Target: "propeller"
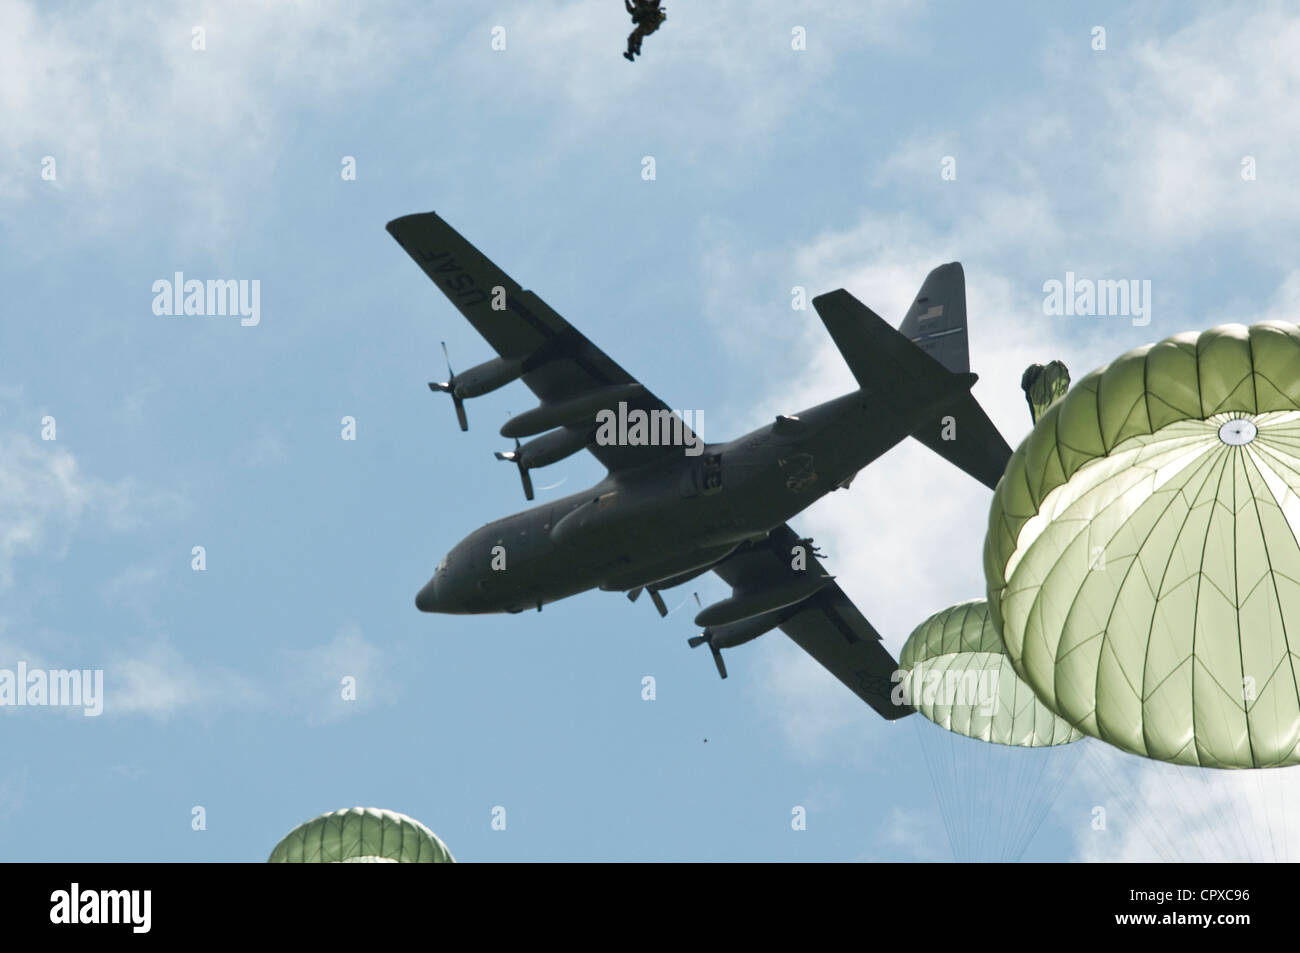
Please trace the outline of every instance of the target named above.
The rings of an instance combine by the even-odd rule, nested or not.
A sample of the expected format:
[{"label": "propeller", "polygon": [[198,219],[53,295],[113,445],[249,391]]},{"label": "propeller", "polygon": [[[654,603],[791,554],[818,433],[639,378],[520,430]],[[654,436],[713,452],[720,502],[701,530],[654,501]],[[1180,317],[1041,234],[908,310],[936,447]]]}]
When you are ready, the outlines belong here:
[{"label": "propeller", "polygon": [[[463,432],[468,430],[467,417],[463,400],[456,392],[456,377],[451,367],[447,347],[444,340],[442,346],[448,369],[448,380],[442,383],[432,382],[427,383],[430,390],[436,392],[444,392],[450,394],[453,400],[460,428]],[[533,499],[530,494],[527,499]]]},{"label": "propeller", "polygon": [[634,602],[639,598],[643,591],[648,591],[651,599],[660,616],[664,617],[669,613],[665,602],[660,592],[652,586],[639,586],[629,590],[626,593],[630,601]]},{"label": "propeller", "polygon": [[[713,642],[713,633],[707,628],[699,635],[688,638],[688,644],[692,649],[706,643],[709,647],[719,674],[722,679],[727,679],[727,670],[719,648]],[[694,595],[698,606],[703,607],[697,591]]]},{"label": "propeller", "polygon": [[706,628],[705,632],[700,635],[689,638],[688,643],[690,647],[695,648],[702,644],[707,644],[711,651],[716,666],[720,676],[723,680],[727,678],[727,670],[720,651],[713,643],[712,639],[712,635]]},{"label": "propeller", "polygon": [[499,460],[514,462],[518,468],[526,499],[530,501],[534,500],[534,490],[529,471],[520,452],[520,444],[519,439],[515,437],[515,450],[494,452],[494,456]]}]

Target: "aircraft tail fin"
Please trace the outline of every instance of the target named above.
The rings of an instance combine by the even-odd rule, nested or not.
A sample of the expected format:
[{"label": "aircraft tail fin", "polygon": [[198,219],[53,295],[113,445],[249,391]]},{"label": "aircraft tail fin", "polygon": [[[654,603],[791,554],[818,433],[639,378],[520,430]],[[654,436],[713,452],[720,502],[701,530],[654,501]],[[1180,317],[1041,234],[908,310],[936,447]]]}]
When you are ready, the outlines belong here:
[{"label": "aircraft tail fin", "polygon": [[953,262],[934,268],[926,278],[898,330],[922,350],[937,360],[952,373],[966,373],[970,371],[969,361],[964,274],[961,263]]},{"label": "aircraft tail fin", "polygon": [[[969,373],[969,349],[964,272],[959,262],[953,262],[936,267],[927,276],[899,328],[901,333],[953,373]],[[1011,449],[972,394],[964,393],[943,409],[937,419],[914,432],[913,436],[940,455],[990,488],[996,487],[1011,454]]]},{"label": "aircraft tail fin", "polygon": [[[886,360],[911,383],[933,391],[944,387],[955,377],[970,378],[963,270],[959,262],[939,266],[928,275],[897,333],[876,314],[843,289],[815,298],[813,304],[862,388],[877,387],[881,358]],[[995,487],[1012,452],[1010,448],[965,385],[959,388],[934,417],[911,434],[931,449],[990,488]]]}]

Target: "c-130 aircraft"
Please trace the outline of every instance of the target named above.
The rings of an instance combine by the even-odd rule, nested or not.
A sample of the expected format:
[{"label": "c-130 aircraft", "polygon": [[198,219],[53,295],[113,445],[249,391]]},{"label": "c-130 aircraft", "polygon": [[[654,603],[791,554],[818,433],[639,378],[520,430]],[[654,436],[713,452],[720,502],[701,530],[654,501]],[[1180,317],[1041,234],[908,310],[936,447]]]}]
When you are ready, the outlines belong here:
[{"label": "c-130 aircraft", "polygon": [[[800,537],[786,521],[832,490],[847,486],[862,468],[911,435],[992,489],[1012,451],[969,391],[977,377],[969,372],[964,277],[960,263],[943,264],[928,275],[898,331],[843,289],[813,298],[813,305],[857,380],[860,389],[773,422],[727,443],[704,443],[661,401],[535,295],[515,282],[433,212],[398,217],[386,228],[499,355],[495,358],[428,387],[451,395],[461,430],[468,430],[464,401],[520,380],[541,400],[538,407],[509,419],[499,432],[517,446],[496,456],[517,464],[528,500],[534,499],[529,471],[587,449],[609,472],[596,486],[488,524],[471,533],[450,551],[414,600],[421,611],[453,614],[516,613],[592,589],[625,592],[633,601],[646,591],[661,616],[668,613],[661,593],[712,570],[732,587],[732,596],[699,611],[691,646],[708,645],[723,679],[727,672],[720,652],[779,628],[887,720],[912,713],[889,698],[897,665],[877,633],[822,566],[810,539]],[[630,439],[635,428],[615,430],[606,423],[635,420],[637,411],[662,429],[663,440]]]}]

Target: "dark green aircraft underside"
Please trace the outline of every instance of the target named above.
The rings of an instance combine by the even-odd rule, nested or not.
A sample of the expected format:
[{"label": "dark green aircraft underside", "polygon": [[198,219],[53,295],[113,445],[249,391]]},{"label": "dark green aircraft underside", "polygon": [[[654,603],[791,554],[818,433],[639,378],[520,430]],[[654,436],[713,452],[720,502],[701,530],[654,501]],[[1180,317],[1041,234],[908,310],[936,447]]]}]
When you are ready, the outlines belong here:
[{"label": "dark green aircraft underside", "polygon": [[[910,435],[992,488],[1000,476],[1011,451],[971,394],[962,267],[954,262],[932,270],[898,332],[844,289],[814,298],[814,306],[857,379],[861,389],[769,424],[730,442],[705,444],[670,408],[530,291],[526,291],[433,212],[394,219],[387,229],[496,352],[498,357],[429,386],[452,395],[463,430],[468,426],[464,401],[520,379],[539,399],[539,407],[510,418],[501,435],[529,441],[496,455],[517,465],[529,500],[533,491],[528,472],[586,448],[609,472],[597,486],[526,510],[478,529],[453,548],[415,600],[421,611],[457,614],[524,611],[593,588],[624,591],[633,599],[647,589],[662,615],[667,610],[659,593],[711,570],[732,587],[732,596],[702,610],[695,621],[703,630],[690,644],[708,645],[724,679],[722,652],[778,627],[882,716],[891,720],[913,711],[891,698],[898,667],[878,634],[818,561],[811,540],[803,539],[785,522],[834,489],[848,486],[858,471]],[[675,424],[672,441],[602,440],[601,415],[658,413]]]}]

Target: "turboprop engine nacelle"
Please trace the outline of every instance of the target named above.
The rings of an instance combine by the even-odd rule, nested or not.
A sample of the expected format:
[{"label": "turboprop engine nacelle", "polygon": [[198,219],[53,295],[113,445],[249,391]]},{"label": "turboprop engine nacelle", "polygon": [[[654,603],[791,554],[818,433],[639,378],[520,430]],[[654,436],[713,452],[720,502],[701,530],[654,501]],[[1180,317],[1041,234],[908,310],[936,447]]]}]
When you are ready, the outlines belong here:
[{"label": "turboprop engine nacelle", "polygon": [[464,401],[493,391],[521,377],[526,359],[522,357],[499,357],[474,367],[459,375],[452,370],[445,342],[442,346],[448,367],[448,379],[443,382],[428,382],[431,391],[446,393],[451,396],[461,431],[468,431],[468,424]]},{"label": "turboprop engine nacelle", "polygon": [[514,450],[494,452],[497,459],[515,463],[518,467],[526,499],[533,500],[535,495],[528,470],[551,464],[572,455],[586,446],[587,436],[584,431],[560,428],[521,445],[516,437],[516,446]]},{"label": "turboprop engine nacelle", "polygon": [[544,467],[566,458],[583,449],[589,440],[584,431],[560,428],[524,443],[512,451],[497,454],[499,458],[511,460],[528,469]]},{"label": "turboprop engine nacelle", "polygon": [[755,639],[777,627],[782,620],[779,609],[733,622],[707,627],[701,634],[702,640],[710,643],[719,649],[735,647]]},{"label": "turboprop engine nacelle", "polygon": [[702,627],[720,627],[792,605],[813,595],[832,581],[833,577],[814,573],[767,589],[750,592],[742,592],[705,608],[695,617],[695,624]]},{"label": "turboprop engine nacelle", "polygon": [[522,357],[510,358],[498,357],[455,375],[453,384],[454,392],[459,398],[473,398],[492,392],[522,377],[524,360]]},{"label": "turboprop engine nacelle", "polygon": [[570,398],[544,403],[540,406],[509,419],[499,432],[505,438],[517,438],[531,436],[557,427],[585,422],[600,410],[615,407],[621,401],[629,401],[645,393],[642,385],[634,383],[599,388]]},{"label": "turboprop engine nacelle", "polygon": [[692,649],[707,644],[721,678],[727,678],[727,669],[721,653],[721,649],[734,647],[754,639],[773,629],[793,613],[783,613],[779,608],[733,622],[724,623],[708,626],[700,635],[689,638],[688,643]]}]

